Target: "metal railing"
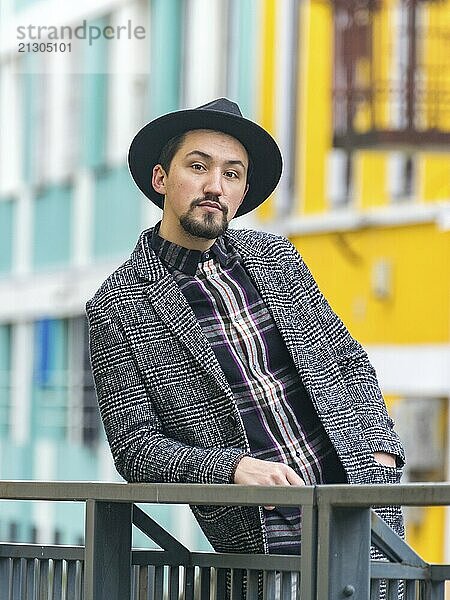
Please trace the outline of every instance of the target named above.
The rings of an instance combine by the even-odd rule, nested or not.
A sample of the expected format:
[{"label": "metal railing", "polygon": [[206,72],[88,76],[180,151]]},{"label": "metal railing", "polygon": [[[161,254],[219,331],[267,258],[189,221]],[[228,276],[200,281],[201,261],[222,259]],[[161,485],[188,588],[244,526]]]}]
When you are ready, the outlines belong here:
[{"label": "metal railing", "polygon": [[[373,600],[381,596],[393,600],[403,596],[405,600],[444,600],[445,581],[450,579],[450,565],[427,564],[371,510],[371,506],[427,506],[450,505],[450,483],[365,486],[333,485],[298,488],[225,485],[151,484],[124,484],[116,483],[3,481],[0,485],[0,499],[15,500],[77,501],[86,503],[85,547],[0,544],[0,599],[5,600],[215,600],[227,598],[227,588],[232,600],[257,599],[262,592],[264,600],[300,598],[304,600],[326,600],[346,598]],[[190,551],[139,508],[136,503],[216,505],[270,505],[302,507],[302,556],[231,554]],[[136,526],[158,544],[162,550],[132,550],[131,545],[132,525]],[[385,553],[386,561],[370,560],[370,544]]]}]

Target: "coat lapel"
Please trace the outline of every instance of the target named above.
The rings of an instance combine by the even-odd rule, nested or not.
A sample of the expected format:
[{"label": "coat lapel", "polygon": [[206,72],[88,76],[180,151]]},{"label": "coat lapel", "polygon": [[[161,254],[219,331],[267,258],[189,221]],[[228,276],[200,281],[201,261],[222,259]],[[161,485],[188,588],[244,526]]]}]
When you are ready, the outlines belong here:
[{"label": "coat lapel", "polygon": [[303,377],[314,366],[316,353],[312,339],[318,339],[315,320],[311,316],[309,308],[299,297],[293,298],[292,292],[280,262],[272,260],[261,252],[252,251],[242,246],[239,240],[233,236],[232,243],[240,253],[244,265],[274,320],[299,372]]},{"label": "coat lapel", "polygon": [[184,344],[191,354],[193,359],[201,364],[202,368],[215,378],[220,387],[226,392],[231,393],[229,385],[217,359],[192,310],[184,296],[171,276],[167,274],[163,279],[151,283],[146,290],[146,295],[155,311],[177,340]]},{"label": "coat lapel", "polygon": [[185,297],[180,291],[173,278],[158,259],[148,243],[151,230],[143,231],[131,258],[134,267],[138,274],[147,281],[144,285],[144,300],[148,299],[149,305],[143,305],[138,311],[145,317],[151,307],[177,340],[187,348],[193,359],[199,363],[204,370],[214,377],[218,384],[228,395],[232,394],[231,389],[216,357],[194,314]]}]

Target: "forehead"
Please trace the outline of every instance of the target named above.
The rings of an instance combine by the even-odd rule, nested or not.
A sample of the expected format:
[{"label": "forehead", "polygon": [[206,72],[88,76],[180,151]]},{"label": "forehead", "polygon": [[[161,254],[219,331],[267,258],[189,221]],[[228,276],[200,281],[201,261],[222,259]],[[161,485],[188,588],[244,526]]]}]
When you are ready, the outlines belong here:
[{"label": "forehead", "polygon": [[204,129],[186,131],[184,140],[178,152],[185,154],[194,150],[199,150],[207,153],[214,157],[222,157],[227,160],[234,160],[239,159],[248,164],[248,158],[247,151],[240,141],[228,134],[219,131]]}]

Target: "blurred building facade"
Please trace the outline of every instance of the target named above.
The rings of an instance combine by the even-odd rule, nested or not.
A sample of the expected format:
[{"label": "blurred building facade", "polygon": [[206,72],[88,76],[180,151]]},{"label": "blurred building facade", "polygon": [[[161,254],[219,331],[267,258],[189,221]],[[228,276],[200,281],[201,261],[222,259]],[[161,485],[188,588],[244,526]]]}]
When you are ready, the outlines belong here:
[{"label": "blurred building facade", "polygon": [[[0,62],[0,442],[0,479],[117,479],[98,416],[89,365],[84,304],[105,277],[128,256],[140,231],[158,221],[160,213],[133,186],[126,165],[126,152],[133,134],[148,120],[167,111],[196,106],[222,95],[238,101],[244,114],[260,123],[278,139],[284,156],[284,174],[276,193],[255,214],[235,221],[234,227],[248,226],[282,233],[296,244],[336,312],[370,352],[391,412],[408,449],[407,477],[412,480],[450,480],[450,117],[450,0],[103,0],[94,4],[81,0],[75,5],[47,0],[2,0]],[[77,542],[83,534],[77,507],[37,506],[32,514],[26,504],[20,509],[5,504],[0,516],[0,539]],[[18,52],[17,28],[33,23],[76,26],[83,22],[96,27],[144,26],[146,39],[74,41],[70,52]],[[418,509],[407,514],[409,541],[430,561],[450,560],[450,515],[442,509]],[[193,547],[204,547],[205,542],[185,508],[164,514],[151,509]]]}]

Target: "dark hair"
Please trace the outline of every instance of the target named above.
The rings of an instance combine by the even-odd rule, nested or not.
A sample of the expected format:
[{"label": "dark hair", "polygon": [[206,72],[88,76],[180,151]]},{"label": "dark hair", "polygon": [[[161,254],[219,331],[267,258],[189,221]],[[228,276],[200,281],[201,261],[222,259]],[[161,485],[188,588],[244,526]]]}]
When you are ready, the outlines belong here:
[{"label": "dark hair", "polygon": [[185,140],[186,132],[180,134],[169,139],[163,147],[159,156],[158,162],[162,167],[168,175],[170,167],[174,156],[181,146]]},{"label": "dark hair", "polygon": [[[157,164],[160,164],[166,173],[168,174],[174,156],[179,149],[183,143],[185,139],[187,131],[170,138],[163,147],[160,153]],[[253,168],[253,164],[250,156],[247,151],[248,157],[247,182],[248,183],[252,174]]]}]

